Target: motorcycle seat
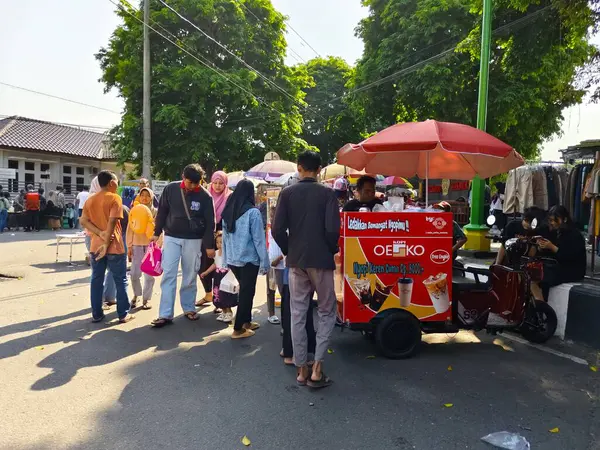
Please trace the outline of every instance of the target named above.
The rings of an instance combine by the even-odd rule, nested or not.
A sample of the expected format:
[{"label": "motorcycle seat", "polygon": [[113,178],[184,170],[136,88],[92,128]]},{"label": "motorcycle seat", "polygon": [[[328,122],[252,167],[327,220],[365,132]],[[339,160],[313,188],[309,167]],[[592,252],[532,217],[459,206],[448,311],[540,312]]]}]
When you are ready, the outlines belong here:
[{"label": "motorcycle seat", "polygon": [[[481,292],[486,292],[491,290],[491,273],[487,270],[468,267],[464,268],[455,266],[453,269],[453,278],[452,283],[454,291]],[[486,277],[486,280],[483,280],[482,277]]]}]

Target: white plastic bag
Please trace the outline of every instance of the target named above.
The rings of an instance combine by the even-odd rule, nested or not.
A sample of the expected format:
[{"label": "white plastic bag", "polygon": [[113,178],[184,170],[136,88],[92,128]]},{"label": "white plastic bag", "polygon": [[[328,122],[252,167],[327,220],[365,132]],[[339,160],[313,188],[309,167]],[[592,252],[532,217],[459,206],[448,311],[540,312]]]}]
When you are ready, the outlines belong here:
[{"label": "white plastic bag", "polygon": [[239,294],[239,283],[236,278],[231,269],[223,278],[219,286],[220,291],[223,291],[232,294]]},{"label": "white plastic bag", "polygon": [[275,269],[271,268],[268,273],[268,282],[269,290],[274,292],[277,288]]},{"label": "white plastic bag", "polygon": [[528,441],[522,436],[518,434],[512,433],[505,431],[501,431],[503,432],[498,432],[489,434],[480,439],[498,448],[509,450],[530,450],[530,445]]}]

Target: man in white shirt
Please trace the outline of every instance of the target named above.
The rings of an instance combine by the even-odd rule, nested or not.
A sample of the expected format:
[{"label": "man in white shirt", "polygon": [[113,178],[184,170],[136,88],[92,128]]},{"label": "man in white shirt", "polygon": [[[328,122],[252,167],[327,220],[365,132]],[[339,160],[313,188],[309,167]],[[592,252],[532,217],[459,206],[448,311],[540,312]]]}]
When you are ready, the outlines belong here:
[{"label": "man in white shirt", "polygon": [[76,198],[75,205],[75,206],[78,211],[78,215],[77,220],[82,216],[83,212],[83,208],[85,203],[90,195],[89,193],[88,186],[84,186],[83,191],[78,194]]}]

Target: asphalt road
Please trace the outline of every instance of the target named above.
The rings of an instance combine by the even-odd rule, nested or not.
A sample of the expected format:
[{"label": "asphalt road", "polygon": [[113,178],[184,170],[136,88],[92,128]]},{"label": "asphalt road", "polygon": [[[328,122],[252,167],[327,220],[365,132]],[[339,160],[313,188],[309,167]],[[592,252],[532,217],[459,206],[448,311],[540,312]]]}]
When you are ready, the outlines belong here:
[{"label": "asphalt road", "polygon": [[[5,235],[0,237],[0,272],[23,277],[0,282],[0,405],[3,417],[0,421],[0,449],[242,449],[241,437],[247,435],[253,449],[488,449],[479,439],[488,433],[506,430],[523,434],[535,449],[600,449],[599,371],[506,339],[468,333],[428,336],[418,357],[402,361],[387,360],[377,354],[374,344],[355,332],[335,330],[325,370],[336,381],[331,388],[315,392],[295,385],[294,369],[284,366],[278,355],[281,345],[278,327],[266,323],[264,280],[259,281],[256,316],[263,326],[251,340],[231,341],[229,329],[215,321],[210,309],[204,310],[201,320],[192,323],[179,316],[174,325],[157,331],[147,325],[156,316],[157,291],[153,311],[140,311],[134,321],[125,325],[89,323],[88,267],[55,264],[52,233]],[[82,247],[76,247],[77,260],[81,260]],[[60,255],[69,255],[65,246]]]}]

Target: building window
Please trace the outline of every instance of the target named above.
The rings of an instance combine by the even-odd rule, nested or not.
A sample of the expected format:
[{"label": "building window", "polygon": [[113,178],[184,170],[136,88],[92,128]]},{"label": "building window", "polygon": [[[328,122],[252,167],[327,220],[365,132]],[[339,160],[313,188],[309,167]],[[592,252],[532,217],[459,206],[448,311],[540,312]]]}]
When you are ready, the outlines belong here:
[{"label": "building window", "polygon": [[10,192],[18,192],[19,190],[18,181],[19,183],[19,161],[17,160],[9,160],[8,163],[8,168],[11,169],[15,169],[16,171],[16,175],[15,179],[8,180],[8,188]]},{"label": "building window", "polygon": [[72,193],[71,178],[70,176],[63,176],[63,183],[64,193],[66,194],[70,194]]},{"label": "building window", "polygon": [[33,162],[27,162],[26,160],[25,165],[25,170],[28,171],[34,171],[35,169],[35,163]]},{"label": "building window", "polygon": [[35,186],[35,174],[33,173],[25,173],[25,182],[26,186],[30,184]]},{"label": "building window", "polygon": [[63,173],[67,174],[71,174],[72,170],[71,166],[69,166],[65,165],[64,167],[63,165]]},{"label": "building window", "polygon": [[76,174],[79,175],[84,175],[85,173],[85,168],[83,167],[76,167]]},{"label": "building window", "polygon": [[79,192],[83,191],[84,183],[84,178],[82,177],[77,177],[76,180],[76,188]]},{"label": "building window", "polygon": [[40,171],[43,172],[48,172],[50,169],[50,164],[44,163],[43,162],[40,166]]}]

